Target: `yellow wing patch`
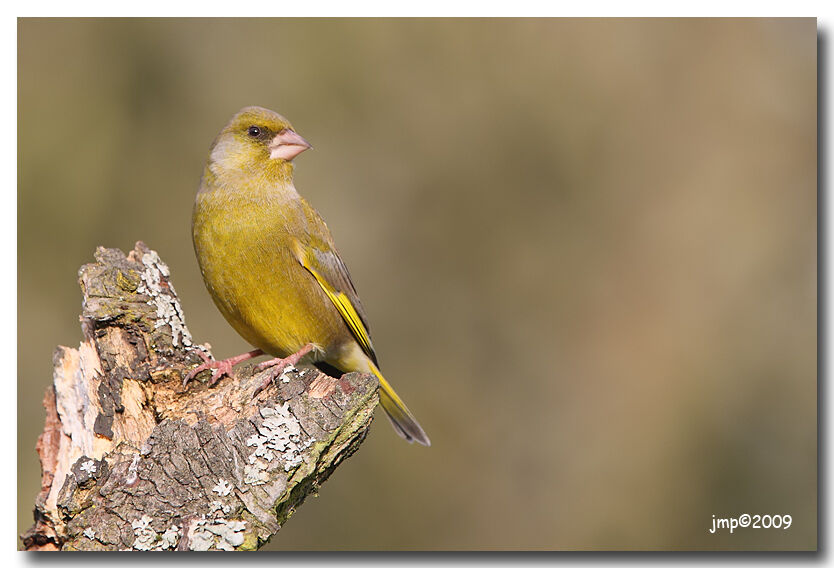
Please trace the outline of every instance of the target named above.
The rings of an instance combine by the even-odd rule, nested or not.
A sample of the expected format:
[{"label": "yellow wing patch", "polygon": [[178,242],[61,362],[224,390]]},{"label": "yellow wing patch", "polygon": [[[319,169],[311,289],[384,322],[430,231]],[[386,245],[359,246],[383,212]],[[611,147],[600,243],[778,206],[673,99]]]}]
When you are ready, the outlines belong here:
[{"label": "yellow wing patch", "polygon": [[338,292],[331,287],[315,270],[308,266],[305,266],[313,275],[318,283],[335,306],[344,320],[347,324],[365,352],[369,357],[373,358],[373,350],[367,333],[358,314],[347,296],[342,292]]},{"label": "yellow wing patch", "polygon": [[301,263],[314,277],[322,289],[337,309],[364,351],[372,360],[375,359],[374,351],[368,334],[360,317],[355,308],[346,294],[335,289],[316,269],[312,267],[306,254],[299,254],[300,243],[296,243],[296,255]]}]

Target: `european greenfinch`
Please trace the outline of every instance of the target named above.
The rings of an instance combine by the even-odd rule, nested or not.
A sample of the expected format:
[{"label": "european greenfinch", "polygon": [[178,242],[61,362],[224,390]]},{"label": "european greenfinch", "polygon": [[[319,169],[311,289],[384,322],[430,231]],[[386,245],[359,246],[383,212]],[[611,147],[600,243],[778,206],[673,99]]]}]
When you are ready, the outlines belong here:
[{"label": "european greenfinch", "polygon": [[185,376],[185,383],[203,369],[214,368],[212,384],[223,375],[230,375],[234,364],[267,353],[277,358],[257,366],[271,369],[263,388],[287,365],[308,362],[327,370],[371,372],[379,379],[381,404],[398,434],[408,441],[430,446],[430,440],[405,404],[381,374],[368,329],[367,318],[349,273],[335,247],[330,231],[316,210],[297,192],[293,182],[293,159],[311,146],[284,117],[270,110],[254,106],[244,108],[233,117],[212,143],[194,206],[192,224],[193,242],[203,279],[214,302],[233,328],[254,347],[253,351],[221,361],[208,360]]}]

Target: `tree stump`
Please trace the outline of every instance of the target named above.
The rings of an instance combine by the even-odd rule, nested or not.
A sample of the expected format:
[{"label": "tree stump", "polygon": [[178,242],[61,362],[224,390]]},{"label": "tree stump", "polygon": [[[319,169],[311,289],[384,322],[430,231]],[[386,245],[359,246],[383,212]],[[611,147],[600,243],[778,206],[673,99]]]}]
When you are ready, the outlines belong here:
[{"label": "tree stump", "polygon": [[210,388],[208,370],[183,387],[183,376],[203,360],[197,351],[209,354],[208,347],[193,343],[166,266],[155,252],[140,242],[127,256],[118,249],[97,248],[96,263],[83,266],[78,273],[83,295],[81,322],[84,338],[77,350],[60,346],[54,353],[54,383],[43,400],[47,418],[37,446],[42,468],[42,489],[36,499],[34,526],[22,536],[24,550],[255,550],[270,539],[297,508],[365,440],[378,399],[378,380],[369,374],[351,373],[335,379],[312,369],[288,368],[274,384],[253,396],[266,371],[253,374],[254,364],[238,367],[233,379],[225,378]]}]

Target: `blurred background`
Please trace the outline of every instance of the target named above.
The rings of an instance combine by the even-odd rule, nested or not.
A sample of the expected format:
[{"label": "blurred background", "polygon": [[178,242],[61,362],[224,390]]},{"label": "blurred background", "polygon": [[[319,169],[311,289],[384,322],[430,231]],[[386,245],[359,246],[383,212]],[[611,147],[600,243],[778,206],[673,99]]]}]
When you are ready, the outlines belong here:
[{"label": "blurred background", "polygon": [[[250,349],[217,312],[201,282],[190,238],[191,208],[209,146],[217,132],[241,106],[256,104],[280,111],[316,148],[296,159],[296,185],[326,219],[363,299],[382,368],[431,436],[432,448],[409,446],[396,436],[380,412],[365,443],[289,521],[267,548],[301,550],[814,549],[817,531],[816,20],[586,19],[324,20],[318,19],[67,20],[23,19],[19,21],[18,530],[28,529],[40,477],[34,443],[43,426],[42,394],[50,383],[53,348],[80,342],[78,271],[99,245],[129,249],[141,238],[168,262],[195,341],[211,343],[220,358]],[[709,533],[713,516],[792,514],[792,528]]]}]

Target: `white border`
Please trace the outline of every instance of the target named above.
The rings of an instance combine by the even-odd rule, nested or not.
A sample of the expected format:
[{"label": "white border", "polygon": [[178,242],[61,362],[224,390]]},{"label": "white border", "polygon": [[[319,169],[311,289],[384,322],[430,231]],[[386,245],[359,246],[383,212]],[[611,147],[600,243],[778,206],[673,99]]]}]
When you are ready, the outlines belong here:
[{"label": "white border", "polygon": [[[827,38],[828,54],[824,71],[831,85],[832,3],[803,1],[783,2],[764,1],[755,3],[704,1],[694,4],[677,4],[648,1],[571,3],[563,5],[530,0],[516,0],[493,5],[482,3],[432,0],[399,5],[392,2],[279,2],[249,1],[244,7],[235,3],[204,2],[200,3],[153,0],[139,4],[93,1],[68,3],[47,0],[4,8],[11,13],[0,18],[0,43],[2,47],[3,111],[7,118],[2,123],[2,173],[7,182],[0,193],[0,258],[16,268],[14,276],[7,272],[0,280],[0,298],[17,298],[17,30],[16,17],[73,16],[262,16],[281,17],[304,16],[620,16],[816,16]],[[2,400],[3,439],[8,441],[5,455],[16,456],[16,400],[17,302],[0,303],[0,355],[5,375]],[[15,509],[7,504],[2,520],[3,549],[12,565],[23,564],[30,555],[14,552],[18,545]],[[450,557],[418,556],[408,558],[409,564],[428,565],[467,562],[509,565],[519,560],[536,563],[536,559],[528,557]],[[258,560],[306,565],[342,563],[346,558],[333,556],[305,560],[267,555]],[[538,556],[538,561],[585,565],[624,557],[583,557]],[[797,557],[780,555],[764,557],[734,557],[743,562],[793,563]],[[685,556],[686,563],[730,564],[729,557]],[[16,487],[16,468],[7,467],[0,470],[4,487]],[[653,558],[625,556],[624,560],[633,562],[674,561],[685,557],[665,555]],[[821,434],[822,455],[830,455],[830,431]],[[830,517],[821,526],[827,529],[820,542],[831,546],[831,521]],[[828,276],[828,307],[823,321],[832,321],[831,280]],[[828,121],[818,127],[831,133],[831,95],[827,92]],[[394,559],[386,557],[355,559],[362,563],[389,563]],[[831,140],[819,159],[832,164]],[[831,220],[834,201],[829,196],[824,214],[826,220]],[[830,356],[834,339],[829,332],[822,347]],[[173,565],[174,558],[157,554],[152,561]],[[831,514],[831,497],[820,505],[821,515]],[[821,250],[832,252],[832,231],[829,225],[828,238]],[[823,410],[831,409],[831,384],[822,405]],[[831,475],[822,482],[829,488],[823,495],[831,495]],[[833,555],[829,553],[817,559],[829,564]]]}]

